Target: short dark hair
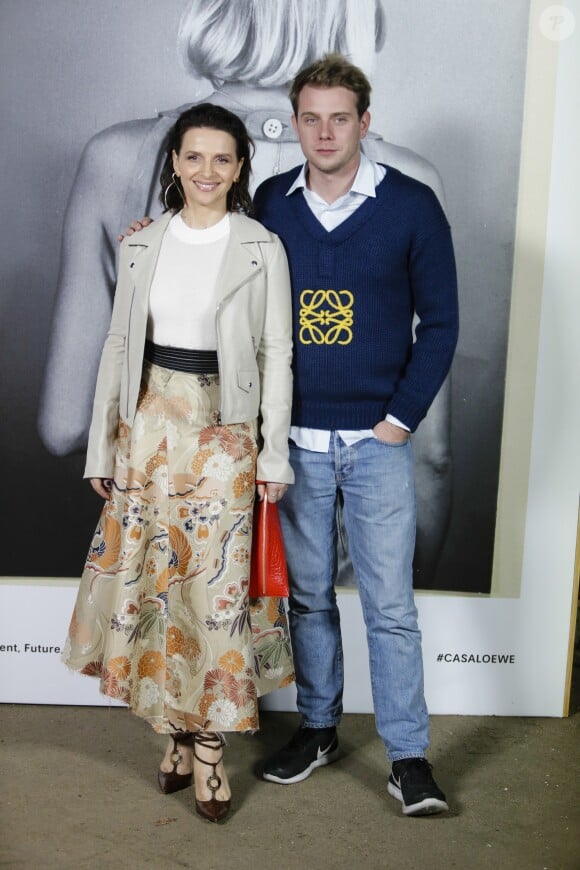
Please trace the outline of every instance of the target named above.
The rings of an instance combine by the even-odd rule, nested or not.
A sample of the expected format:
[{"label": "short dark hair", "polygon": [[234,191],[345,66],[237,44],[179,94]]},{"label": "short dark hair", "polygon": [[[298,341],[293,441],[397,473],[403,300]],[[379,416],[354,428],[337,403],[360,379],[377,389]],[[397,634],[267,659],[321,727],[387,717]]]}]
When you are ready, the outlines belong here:
[{"label": "short dark hair", "polygon": [[242,120],[236,115],[223,107],[208,103],[201,103],[183,112],[177,120],[166,136],[164,148],[166,156],[160,178],[161,187],[160,198],[165,210],[177,211],[183,207],[184,199],[180,181],[173,178],[173,151],[179,154],[184,136],[187,131],[194,128],[208,128],[222,131],[231,135],[236,142],[236,158],[243,161],[238,182],[232,186],[227,195],[227,211],[242,211],[247,214],[252,214],[252,200],[249,191],[249,183],[251,171],[251,159],[255,150],[254,144]]},{"label": "short dark hair", "polygon": [[298,112],[299,97],[303,88],[308,85],[322,88],[343,87],[353,92],[356,97],[357,111],[360,119],[370,104],[371,85],[364,72],[341,55],[336,53],[326,55],[298,73],[291,86],[290,93],[290,98],[295,116]]}]

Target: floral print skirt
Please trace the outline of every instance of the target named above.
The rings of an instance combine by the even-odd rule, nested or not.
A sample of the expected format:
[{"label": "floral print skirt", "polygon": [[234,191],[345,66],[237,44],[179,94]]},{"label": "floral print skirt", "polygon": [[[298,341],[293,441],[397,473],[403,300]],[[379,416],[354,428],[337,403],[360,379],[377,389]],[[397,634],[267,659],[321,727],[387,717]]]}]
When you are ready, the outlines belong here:
[{"label": "floral print skirt", "polygon": [[258,726],[257,697],[293,681],[294,675],[284,603],[274,598],[248,600],[252,514],[255,489],[256,423],[219,425],[219,376],[188,374],[146,363],[134,426],[119,425],[113,492],[104,507],[87,557],[63,655],[66,666],[100,678],[101,692],[126,702],[135,714],[147,720],[157,732],[168,733],[176,729],[235,731],[255,730]]}]

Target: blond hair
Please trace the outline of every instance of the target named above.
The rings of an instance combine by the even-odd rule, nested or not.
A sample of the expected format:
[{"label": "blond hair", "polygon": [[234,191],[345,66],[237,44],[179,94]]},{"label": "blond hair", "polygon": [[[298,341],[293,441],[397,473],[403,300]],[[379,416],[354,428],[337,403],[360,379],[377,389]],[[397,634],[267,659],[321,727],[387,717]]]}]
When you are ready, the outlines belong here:
[{"label": "blond hair", "polygon": [[353,92],[356,98],[359,119],[369,107],[370,101],[371,86],[363,71],[339,54],[329,54],[318,60],[301,71],[296,77],[292,83],[289,95],[295,116],[298,112],[299,95],[306,85],[322,88],[343,87]]},{"label": "blond hair", "polygon": [[338,52],[358,64],[368,67],[384,42],[384,14],[380,0],[191,0],[182,15],[178,33],[178,50],[187,70],[210,80],[216,86],[228,81],[243,82],[263,87],[284,85],[290,82],[303,67],[326,53]]}]

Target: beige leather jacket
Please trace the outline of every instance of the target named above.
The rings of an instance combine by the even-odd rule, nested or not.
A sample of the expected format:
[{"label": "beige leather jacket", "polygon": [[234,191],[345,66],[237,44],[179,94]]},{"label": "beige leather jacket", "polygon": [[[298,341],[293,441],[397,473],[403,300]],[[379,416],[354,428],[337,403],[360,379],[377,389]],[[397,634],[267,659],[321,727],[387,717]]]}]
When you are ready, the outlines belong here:
[{"label": "beige leather jacket", "polygon": [[[294,478],[288,459],[288,443],[292,390],[291,359],[292,355],[290,282],[286,256],[280,240],[257,222],[239,214],[232,214],[230,235],[219,283],[216,323],[220,377],[220,415],[222,424],[250,421],[260,416],[263,445],[257,460],[257,478],[266,481],[292,483]],[[163,236],[172,215],[168,212],[147,228],[124,240],[121,246],[119,269],[110,327],[102,353],[97,381],[84,477],[111,477],[114,469],[116,436],[119,418],[131,426],[134,420],[142,372],[150,289]]]}]

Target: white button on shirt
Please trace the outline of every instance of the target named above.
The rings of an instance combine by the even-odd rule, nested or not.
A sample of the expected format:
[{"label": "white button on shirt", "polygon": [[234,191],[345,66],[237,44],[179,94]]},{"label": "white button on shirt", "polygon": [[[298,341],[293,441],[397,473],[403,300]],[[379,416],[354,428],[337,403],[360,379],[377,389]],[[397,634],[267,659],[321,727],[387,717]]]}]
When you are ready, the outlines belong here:
[{"label": "white button on shirt", "polygon": [[[387,168],[370,160],[361,152],[360,165],[350,190],[329,205],[320,195],[307,188],[307,163],[304,164],[300,173],[287,192],[287,196],[301,189],[307,204],[317,219],[328,232],[332,231],[355,212],[369,197],[376,197],[376,188],[386,175]],[[299,447],[316,452],[328,452],[331,431],[292,426],[290,430],[290,437]],[[338,434],[348,446],[366,438],[376,437],[371,429],[367,430],[338,430]],[[396,418],[388,414],[386,420],[408,431],[408,427],[403,424]]]},{"label": "white button on shirt", "polygon": [[266,138],[276,140],[274,139],[279,139],[283,131],[283,123],[277,118],[273,117],[267,119],[262,126],[262,130]]}]

